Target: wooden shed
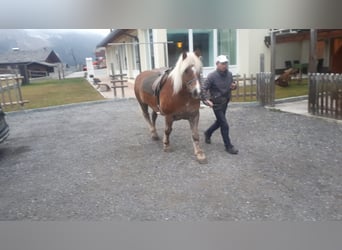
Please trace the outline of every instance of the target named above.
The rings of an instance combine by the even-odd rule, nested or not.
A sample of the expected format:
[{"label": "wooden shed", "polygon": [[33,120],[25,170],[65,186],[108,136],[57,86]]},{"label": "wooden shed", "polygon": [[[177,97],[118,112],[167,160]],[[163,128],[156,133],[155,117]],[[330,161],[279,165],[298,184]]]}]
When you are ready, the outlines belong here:
[{"label": "wooden shed", "polygon": [[54,50],[47,48],[43,48],[38,50],[28,50],[12,49],[12,50],[0,55],[0,71],[7,71],[8,73],[12,73],[19,74],[24,77],[23,83],[29,83],[29,79],[37,77],[46,76],[55,71],[55,68],[62,63],[62,62],[58,55]]}]

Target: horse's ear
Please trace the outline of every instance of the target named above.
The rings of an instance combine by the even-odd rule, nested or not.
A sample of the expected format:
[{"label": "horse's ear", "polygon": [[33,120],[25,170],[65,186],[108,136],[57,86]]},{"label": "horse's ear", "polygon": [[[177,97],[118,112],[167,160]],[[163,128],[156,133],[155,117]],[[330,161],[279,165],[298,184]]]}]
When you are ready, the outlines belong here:
[{"label": "horse's ear", "polygon": [[183,61],[187,56],[187,52],[185,51],[184,50],[182,55]]},{"label": "horse's ear", "polygon": [[201,53],[200,49],[197,48],[194,52],[195,56],[196,55],[199,59],[201,55]]}]

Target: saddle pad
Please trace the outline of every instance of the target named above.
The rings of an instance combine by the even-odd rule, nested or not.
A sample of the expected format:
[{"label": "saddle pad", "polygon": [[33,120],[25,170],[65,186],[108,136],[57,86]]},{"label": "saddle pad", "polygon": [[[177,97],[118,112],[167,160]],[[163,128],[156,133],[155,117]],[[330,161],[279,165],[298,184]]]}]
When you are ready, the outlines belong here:
[{"label": "saddle pad", "polygon": [[151,95],[154,95],[154,90],[153,90],[152,86],[155,81],[160,75],[160,74],[156,72],[156,73],[151,75],[144,79],[143,84],[142,82],[142,87],[143,91]]}]

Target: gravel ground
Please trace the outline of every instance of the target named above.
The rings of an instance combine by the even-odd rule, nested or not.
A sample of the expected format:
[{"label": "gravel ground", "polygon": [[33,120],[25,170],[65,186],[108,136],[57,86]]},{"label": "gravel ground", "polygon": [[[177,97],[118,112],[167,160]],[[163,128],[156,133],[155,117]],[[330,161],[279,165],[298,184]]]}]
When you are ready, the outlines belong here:
[{"label": "gravel ground", "polygon": [[[78,104],[38,110],[8,113],[6,117],[11,129],[9,138],[0,145],[0,220],[38,221],[72,221],[85,220],[108,221],[252,221],[319,221],[342,220],[342,125],[321,119],[268,110],[254,104],[231,104],[228,111],[232,142],[240,151],[238,155],[229,155],[224,150],[219,131],[213,135],[211,145],[204,144],[202,133],[215,118],[209,108],[201,109],[200,127],[202,145],[208,160],[208,164],[198,164],[193,154],[189,127],[186,121],[175,122],[171,138],[172,152],[166,153],[162,151],[162,141],[152,141],[149,137],[148,129],[135,99],[120,99],[107,101]],[[158,131],[161,136],[163,129],[163,117],[158,117]]]}]

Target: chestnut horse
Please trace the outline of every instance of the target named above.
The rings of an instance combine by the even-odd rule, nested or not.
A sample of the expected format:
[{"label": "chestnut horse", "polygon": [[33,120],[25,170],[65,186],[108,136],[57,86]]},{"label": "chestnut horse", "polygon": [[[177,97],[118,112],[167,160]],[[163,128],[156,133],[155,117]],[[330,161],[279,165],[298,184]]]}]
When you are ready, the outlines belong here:
[{"label": "chestnut horse", "polygon": [[[163,141],[163,148],[165,152],[170,151],[170,144],[169,137],[172,130],[173,121],[184,119],[189,121],[190,126],[192,133],[192,137],[194,152],[199,162],[203,164],[207,162],[205,155],[199,144],[199,135],[198,131],[200,100],[200,76],[202,68],[201,60],[193,53],[182,52],[174,68],[169,72],[166,70],[162,71],[157,69],[145,71],[141,73],[136,77],[134,89],[136,97],[140,105],[144,117],[149,125],[152,139],[157,140],[159,139],[156,129],[156,120],[159,113],[165,117],[165,125]],[[149,106],[152,110],[151,118],[149,112]],[[157,83],[157,87],[153,87]]]}]

